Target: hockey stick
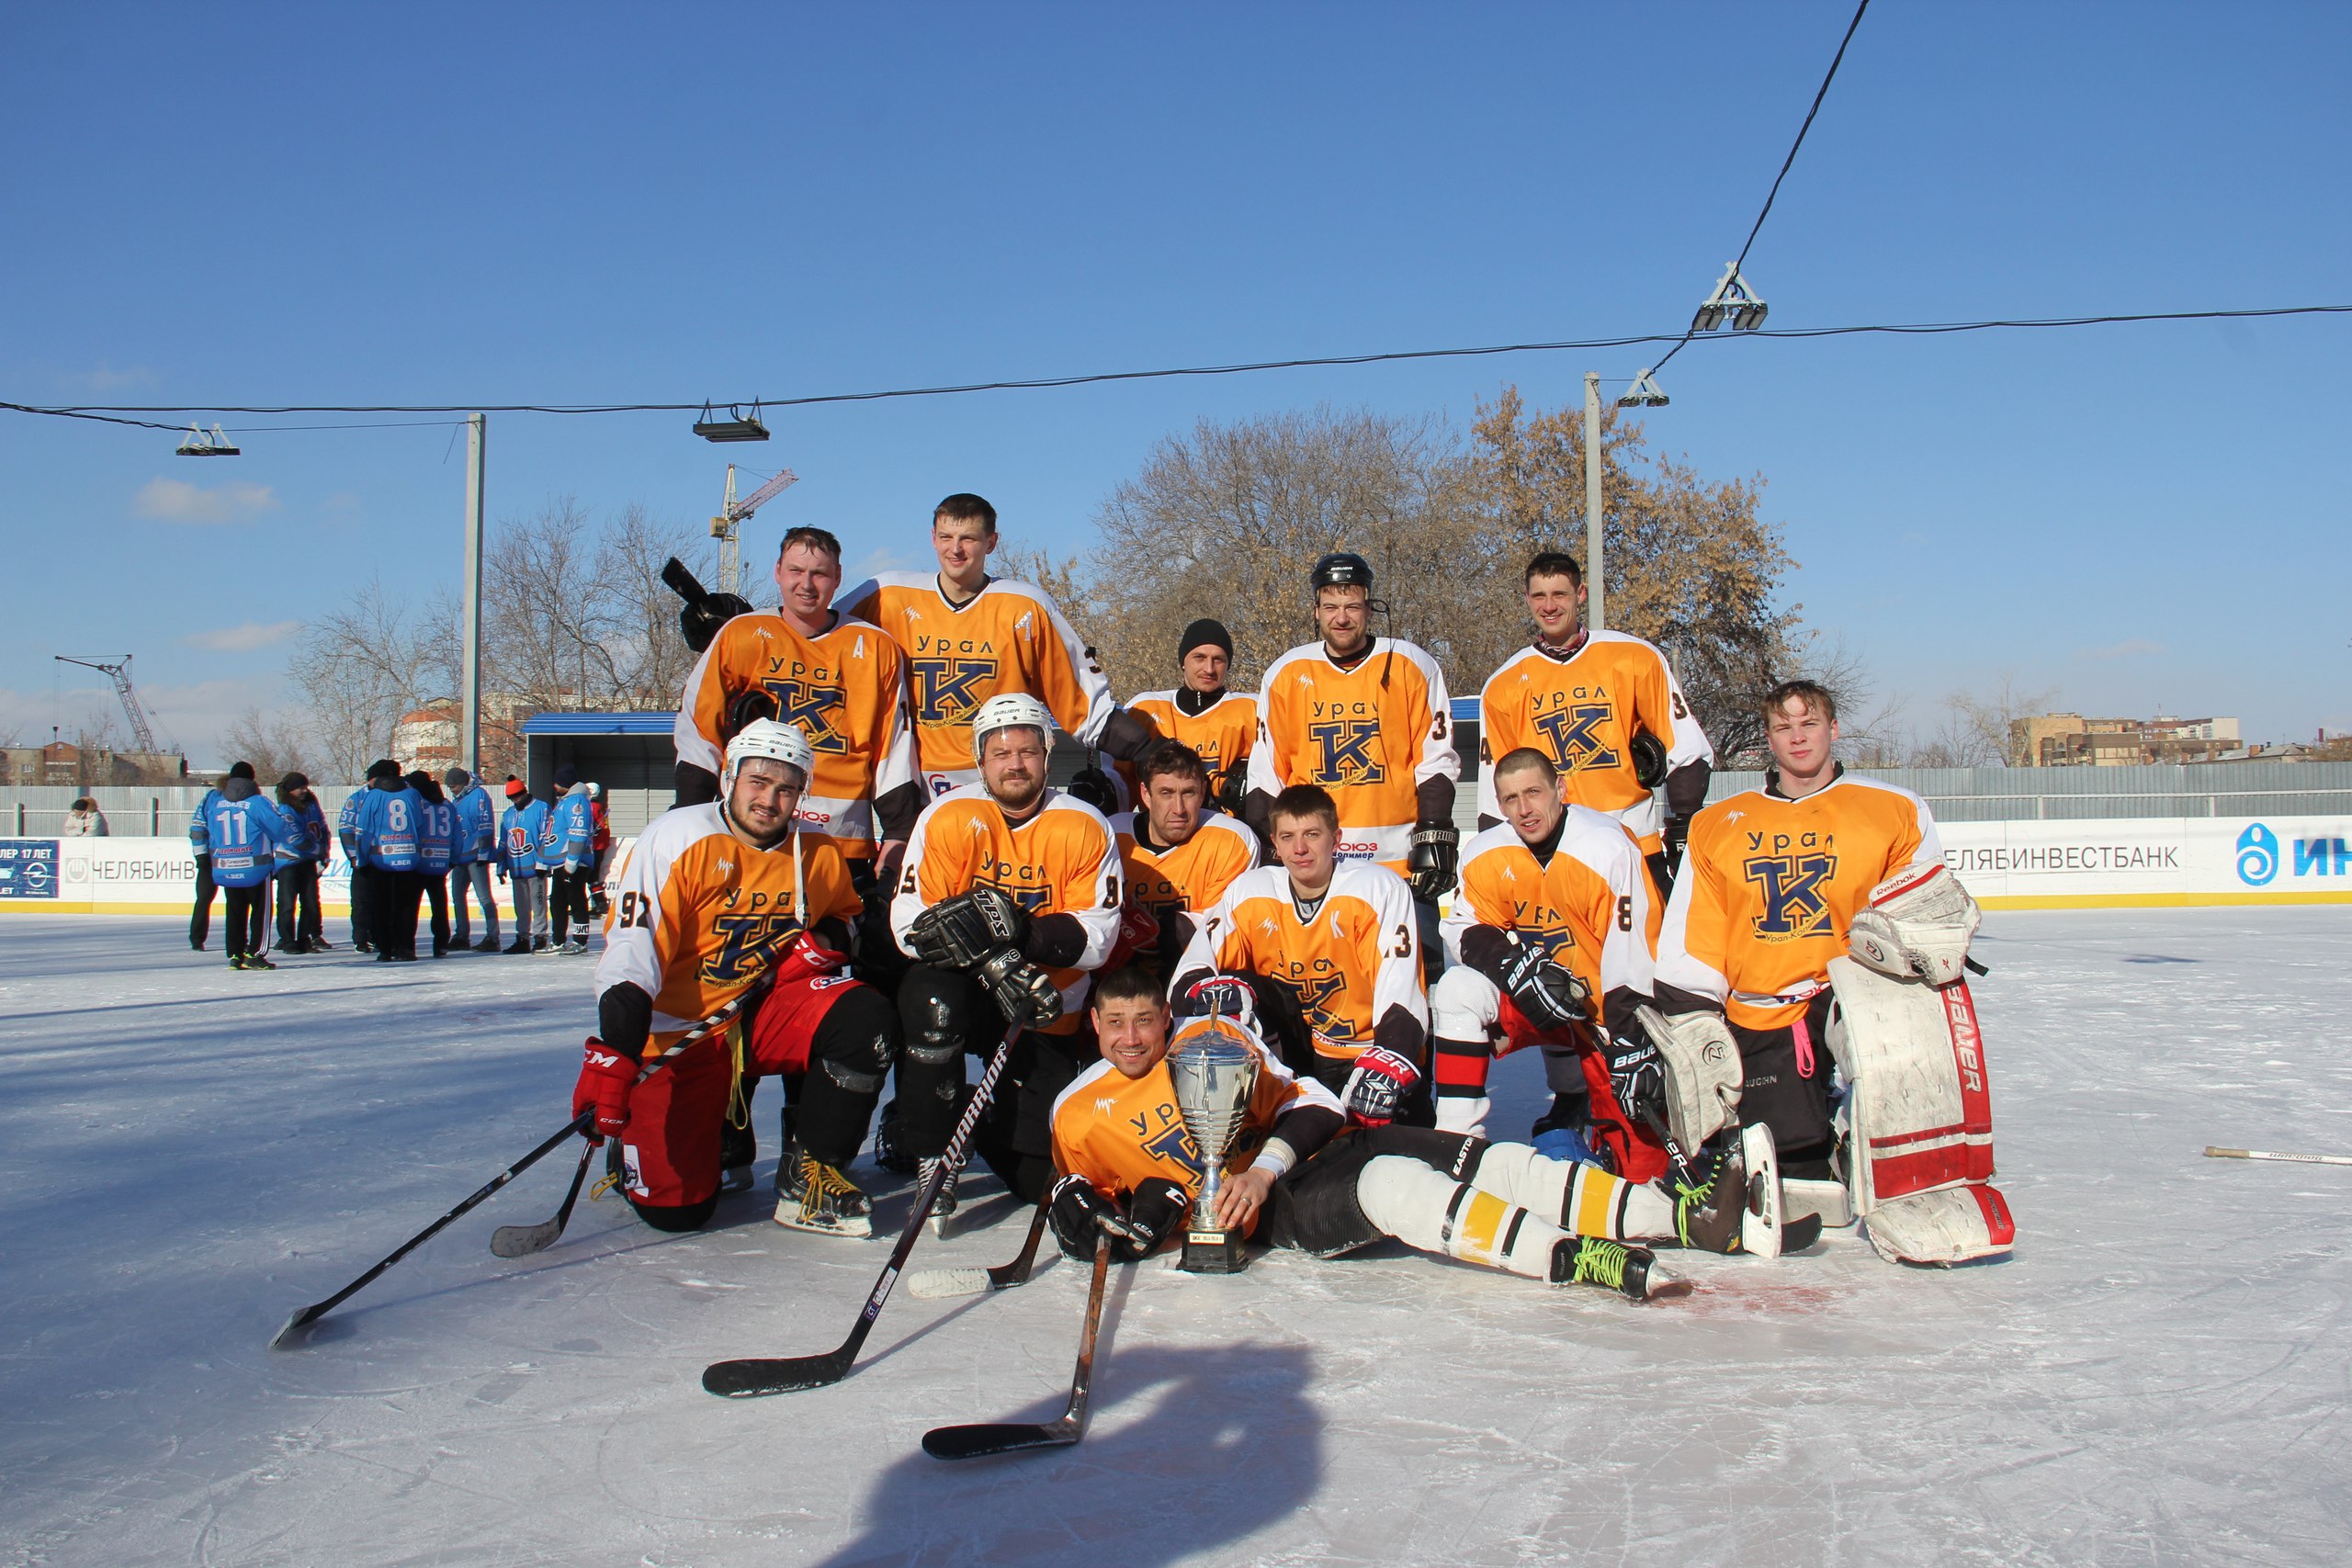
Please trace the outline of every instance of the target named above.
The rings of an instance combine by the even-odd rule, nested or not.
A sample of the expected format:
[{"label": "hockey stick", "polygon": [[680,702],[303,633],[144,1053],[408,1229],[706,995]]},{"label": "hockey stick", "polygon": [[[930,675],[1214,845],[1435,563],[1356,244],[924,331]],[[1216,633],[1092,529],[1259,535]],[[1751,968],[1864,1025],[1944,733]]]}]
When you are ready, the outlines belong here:
[{"label": "hockey stick", "polygon": [[922,1438],[924,1451],[935,1460],[955,1461],[1046,1448],[1076,1445],[1082,1437],[1088,1413],[1092,1367],[1110,1263],[1110,1235],[1098,1235],[1080,1345],[1069,1398],[1063,1416],[1051,1423],[980,1423],[933,1428]]},{"label": "hockey stick", "polygon": [[1034,1214],[1023,1247],[1012,1262],[983,1269],[961,1268],[918,1270],[906,1275],[907,1287],[913,1297],[932,1299],[988,1292],[1017,1287],[1028,1281],[1048,1216],[1047,1207],[1041,1201]]},{"label": "hockey stick", "polygon": [[845,1378],[920,1237],[933,1205],[946,1180],[961,1167],[970,1139],[1001,1077],[1022,1027],[1017,1024],[1009,1030],[997,1048],[932,1176],[924,1185],[892,1252],[847,1338],[831,1352],[799,1358],[746,1358],[716,1362],[707,1366],[701,1381],[707,1393],[728,1397],[754,1397],[829,1385]]},{"label": "hockey stick", "polygon": [[[581,1114],[332,1296],[297,1310],[268,1343],[271,1348],[288,1348],[303,1329],[390,1269],[408,1254],[486,1200],[570,1137],[587,1134],[595,1120],[593,1109]],[[639,1069],[639,1083],[698,1039],[731,1021],[752,997],[765,988],[763,976]],[[546,1223],[555,1227],[542,1246],[551,1243],[568,1217],[573,1201],[569,1196],[556,1219]],[[533,1234],[545,1227],[533,1225],[526,1229]],[[588,1162],[583,1156],[581,1171],[583,1175]]]},{"label": "hockey stick", "polygon": [[2318,1155],[2206,1146],[2203,1152],[2207,1157],[2289,1162],[2344,1166],[2352,1166],[2352,1156]]},{"label": "hockey stick", "polygon": [[591,1141],[585,1145],[567,1193],[556,1214],[550,1219],[528,1225],[514,1224],[498,1226],[491,1238],[490,1250],[497,1257],[512,1258],[531,1255],[552,1245],[561,1235],[575,1205],[598,1145]]}]

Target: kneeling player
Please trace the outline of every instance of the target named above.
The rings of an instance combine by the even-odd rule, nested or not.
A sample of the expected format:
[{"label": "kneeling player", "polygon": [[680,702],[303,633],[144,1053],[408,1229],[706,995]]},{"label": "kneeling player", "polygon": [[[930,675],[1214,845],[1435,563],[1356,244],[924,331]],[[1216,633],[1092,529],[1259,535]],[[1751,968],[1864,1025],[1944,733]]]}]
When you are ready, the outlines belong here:
[{"label": "kneeling player", "polygon": [[1125,935],[1108,967],[1123,966],[1125,961],[1146,961],[1170,976],[1190,942],[1197,921],[1221,898],[1232,881],[1259,863],[1258,838],[1237,818],[1207,807],[1211,769],[1202,754],[1180,741],[1160,741],[1147,750],[1137,766],[1137,809],[1111,817],[1125,878],[1125,906],[1141,928],[1133,941]]},{"label": "kneeling player", "polygon": [[1625,1237],[1689,1235],[1691,1244],[1728,1251],[1741,1226],[1736,1201],[1669,1200],[1655,1188],[1630,1184],[1593,1166],[1546,1159],[1526,1146],[1422,1129],[1386,1127],[1340,1135],[1345,1118],[1336,1099],[1314,1079],[1295,1077],[1237,1020],[1215,1016],[1187,1022],[1171,1043],[1167,1012],[1149,973],[1129,968],[1099,980],[1091,1010],[1102,1060],[1069,1084],[1055,1105],[1053,1223],[1066,1251],[1091,1256],[1097,1229],[1109,1232],[1123,1261],[1145,1256],[1176,1234],[1202,1181],[1197,1152],[1180,1118],[1164,1057],[1198,1033],[1227,1035],[1259,1055],[1258,1073],[1219,1199],[1218,1220],[1268,1243],[1329,1258],[1391,1236],[1415,1247],[1557,1283],[1599,1283],[1639,1301],[1689,1291],[1656,1268],[1652,1253]]},{"label": "kneeling player", "polygon": [[[798,1089],[786,1111],[786,1146],[777,1167],[777,1224],[847,1235],[871,1235],[870,1202],[843,1172],[859,1149],[883,1079],[899,1053],[897,1013],[879,993],[839,973],[860,903],[840,852],[823,835],[794,832],[795,811],[811,772],[812,750],[797,728],[763,719],[746,725],[727,745],[719,801],[667,811],[641,834],[621,872],[597,976],[600,1035],[588,1040],[573,1111],[595,1111],[594,1134],[617,1141],[625,1191],[635,1213],[660,1230],[695,1230],[713,1213],[719,1190],[722,1129],[746,1077],[779,1074]],[[636,1082],[648,1043],[664,1047],[774,967],[769,989],[730,1034],[707,1036]]]}]

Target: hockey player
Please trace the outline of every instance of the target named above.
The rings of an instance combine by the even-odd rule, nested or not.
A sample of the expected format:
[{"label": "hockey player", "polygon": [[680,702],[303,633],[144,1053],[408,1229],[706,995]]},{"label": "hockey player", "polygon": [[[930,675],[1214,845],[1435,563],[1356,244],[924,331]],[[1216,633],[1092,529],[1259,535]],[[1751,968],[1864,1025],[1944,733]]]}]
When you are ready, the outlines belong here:
[{"label": "hockey player", "polygon": [[548,804],[535,797],[523,782],[510,778],[505,791],[508,804],[501,820],[499,852],[502,872],[509,878],[514,891],[515,942],[503,951],[509,955],[525,954],[548,947],[548,878],[542,874],[539,863],[539,840],[546,824]]},{"label": "hockey player", "polygon": [[[731,738],[722,761],[721,801],[672,809],[646,829],[622,867],[597,976],[599,1034],[587,1040],[573,1114],[595,1109],[594,1134],[617,1141],[623,1188],[635,1213],[658,1230],[690,1231],[707,1222],[718,1200],[722,1127],[742,1078],[765,1074],[798,1081],[785,1114],[786,1146],[777,1168],[777,1224],[848,1235],[871,1235],[871,1203],[843,1171],[855,1156],[900,1038],[894,1010],[881,994],[841,972],[861,902],[830,836],[794,830],[798,798],[814,769],[814,751],[796,728],[757,718]],[[664,1047],[771,968],[775,977],[744,1022],[697,1043],[639,1082],[635,1081],[648,1046]]]},{"label": "hockey player", "polygon": [[1489,783],[1507,820],[1474,837],[1464,854],[1462,883],[1442,929],[1453,963],[1431,991],[1437,1124],[1483,1136],[1490,1103],[1485,1090],[1491,1059],[1532,1043],[1543,1049],[1547,1082],[1555,1096],[1591,1100],[1591,1123],[1612,1168],[1637,1180],[1654,1179],[1667,1168],[1663,1146],[1611,1091],[1612,1066],[1626,1059],[1623,1077],[1654,1059],[1636,1013],[1652,997],[1653,964],[1648,943],[1648,876],[1635,844],[1615,819],[1566,800],[1566,778],[1543,752],[1522,747],[1493,764]]},{"label": "hockey player", "polygon": [[1329,793],[1312,784],[1287,787],[1274,799],[1268,818],[1277,863],[1236,877],[1198,926],[1180,962],[1171,991],[1180,1015],[1234,1010],[1264,1021],[1292,1070],[1338,1091],[1351,1116],[1367,1125],[1384,1122],[1408,1108],[1412,1119],[1427,1124],[1428,1018],[1418,929],[1409,889],[1400,877],[1378,863],[1338,862],[1339,812]]},{"label": "hockey player", "polygon": [[[1796,1213],[1817,1208],[1843,1219],[1827,1190],[1797,1184],[1833,1181],[1832,1052],[1853,1075],[1884,1066],[1905,1080],[1868,1139],[1848,1149],[1846,1180],[1859,1212],[1874,1193],[1925,1194],[1871,1226],[1881,1250],[1938,1262],[2007,1249],[2011,1233],[2006,1209],[1991,1188],[1990,1128],[1980,1040],[1962,975],[1977,908],[1945,869],[1939,833],[1925,803],[1908,790],[1847,773],[1831,753],[1838,732],[1832,694],[1801,679],[1776,685],[1762,704],[1773,764],[1763,785],[1708,806],[1692,824],[1688,860],[1667,912],[1658,952],[1657,998],[1679,1039],[1699,1046],[1735,1043],[1742,1072],[1735,1103],[1744,1120],[1770,1128]],[[1949,1107],[1948,1114],[1915,1115],[1928,1102]]]},{"label": "hockey player", "polygon": [[[539,842],[539,867],[549,881],[549,905],[553,926],[552,939],[545,953],[576,954],[585,953],[590,919],[586,890],[593,829],[587,788],[569,764],[557,769]],[[575,919],[580,931],[575,938],[569,933]]]},{"label": "hockey player", "polygon": [[1373,862],[1411,881],[1422,944],[1434,945],[1438,901],[1454,884],[1459,836],[1452,818],[1459,761],[1452,739],[1449,701],[1443,673],[1432,656],[1410,642],[1369,635],[1374,576],[1363,557],[1339,552],[1319,558],[1309,575],[1319,642],[1293,649],[1269,666],[1261,686],[1260,738],[1249,759],[1249,818],[1264,833],[1274,797],[1289,785],[1312,784],[1327,791],[1338,806],[1340,859]]},{"label": "hockey player", "polygon": [[[359,813],[366,801],[368,791],[365,784],[347,795],[338,815],[336,838],[347,868],[350,929],[355,953],[371,954],[376,949],[369,925],[377,901],[373,873],[359,852],[356,832]],[[199,856],[200,886],[209,886]]]},{"label": "hockey player", "polygon": [[[1503,821],[1493,773],[1500,757],[1529,747],[1549,758],[1566,776],[1568,800],[1617,818],[1636,837],[1655,883],[1654,918],[1662,910],[1692,817],[1705,800],[1714,754],[1663,654],[1655,646],[1619,631],[1588,631],[1582,621],[1588,594],[1577,562],[1565,553],[1547,551],[1535,555],[1526,567],[1524,600],[1536,628],[1534,642],[1505,661],[1481,689],[1481,766],[1477,796],[1481,831]],[[1662,821],[1655,792],[1662,783],[1666,803]]]},{"label": "hockey player", "polygon": [[1147,750],[1139,762],[1138,808],[1111,818],[1125,879],[1125,906],[1138,919],[1142,934],[1114,961],[1148,963],[1167,976],[1190,942],[1196,920],[1215,905],[1237,877],[1259,864],[1260,848],[1256,836],[1235,817],[1205,807],[1213,773],[1203,755],[1180,741],[1160,740]]},{"label": "hockey player", "polygon": [[[912,1156],[925,1179],[943,1154],[959,1110],[966,1052],[990,1053],[1008,1030],[1020,1032],[974,1145],[1010,1188],[1029,1202],[1041,1197],[1050,1174],[1049,1115],[1054,1098],[1093,1054],[1081,1031],[1090,976],[1108,958],[1121,924],[1120,862],[1109,824],[1091,806],[1046,784],[1051,717],[1043,701],[1024,694],[1003,694],[983,703],[968,720],[982,782],[951,790],[926,808],[915,824],[890,911],[893,934],[913,964],[899,993],[906,1047],[898,1081],[898,1114],[883,1123],[895,1157]],[[953,1212],[953,1173],[942,1191],[938,1213]]]},{"label": "hockey player", "polygon": [[[1026,694],[1040,699],[1064,731],[1120,761],[1132,760],[1151,739],[1148,727],[1116,706],[1100,666],[1048,594],[1032,584],[989,577],[986,559],[998,544],[996,510],[978,495],[959,492],[942,501],[933,515],[932,536],[938,573],[884,573],[854,587],[835,602],[846,615],[878,626],[905,650],[910,671],[918,770],[931,796],[978,783],[971,726],[979,707],[995,694]],[[1072,781],[1072,792],[1100,810],[1116,809],[1115,789],[1107,776],[1091,767]]]},{"label": "hockey player", "polygon": [[[1259,703],[1252,694],[1228,691],[1226,682],[1233,653],[1230,634],[1219,621],[1204,618],[1190,622],[1180,637],[1178,655],[1181,679],[1174,690],[1141,694],[1127,707],[1159,739],[1182,742],[1201,757],[1209,773],[1207,799],[1238,817],[1245,806],[1248,788],[1248,761],[1258,733]],[[1136,762],[1122,762],[1119,770],[1132,789],[1140,787]]]},{"label": "hockey player", "polygon": [[[494,953],[499,949],[499,912],[492,889],[492,869],[497,859],[497,816],[487,791],[464,769],[452,766],[441,777],[455,814],[456,830],[448,885],[453,909],[453,945],[456,950]],[[468,896],[469,891],[481,909],[486,930],[479,946],[472,946]]]},{"label": "hockey player", "polygon": [[213,879],[225,896],[225,920],[230,968],[268,970],[277,967],[267,955],[269,889],[280,845],[299,851],[306,837],[298,824],[289,821],[258,791],[252,764],[239,761],[216,790],[209,792],[201,807]]},{"label": "hockey player", "polygon": [[1108,1233],[1122,1261],[1145,1257],[1177,1233],[1203,1181],[1198,1154],[1178,1113],[1165,1057],[1202,1036],[1239,1043],[1258,1056],[1257,1074],[1219,1196],[1217,1220],[1266,1242],[1329,1258],[1391,1236],[1417,1248],[1560,1284],[1593,1283],[1639,1301],[1687,1294],[1690,1287],[1658,1269],[1649,1248],[1625,1244],[1628,1236],[1684,1233],[1710,1246],[1738,1230],[1736,1206],[1713,1200],[1677,1207],[1655,1189],[1634,1186],[1592,1166],[1547,1159],[1523,1145],[1396,1126],[1339,1134],[1344,1121],[1340,1104],[1314,1078],[1295,1077],[1239,1020],[1197,1018],[1170,1038],[1168,1016],[1149,975],[1130,969],[1106,976],[1094,993],[1092,1022],[1102,1058],[1064,1090],[1054,1109],[1055,1183],[1050,1219],[1067,1253],[1091,1257],[1097,1234]]},{"label": "hockey player", "polygon": [[896,642],[867,620],[831,607],[842,578],[839,540],[822,528],[797,527],[786,533],[774,575],[780,602],[776,613],[738,615],[720,630],[686,680],[674,731],[678,798],[682,805],[713,797],[720,752],[729,738],[753,716],[775,718],[801,728],[816,751],[816,776],[801,807],[805,825],[831,838],[858,871],[885,845],[885,860],[894,863],[927,795],[917,779],[905,690],[906,656]]},{"label": "hockey player", "polygon": [[321,868],[329,852],[330,836],[321,808],[304,773],[290,771],[276,785],[276,809],[292,831],[277,845],[273,890],[277,908],[277,951],[290,954],[326,951],[318,893]]},{"label": "hockey player", "polygon": [[456,815],[438,781],[420,768],[404,775],[403,782],[418,795],[422,804],[419,815],[418,867],[428,908],[433,956],[437,960],[447,956],[451,934],[447,901],[447,883],[456,844]]},{"label": "hockey player", "polygon": [[424,802],[404,780],[395,761],[381,758],[370,765],[353,830],[360,859],[368,866],[372,904],[369,923],[379,962],[414,961],[419,897],[423,890],[419,840]]}]

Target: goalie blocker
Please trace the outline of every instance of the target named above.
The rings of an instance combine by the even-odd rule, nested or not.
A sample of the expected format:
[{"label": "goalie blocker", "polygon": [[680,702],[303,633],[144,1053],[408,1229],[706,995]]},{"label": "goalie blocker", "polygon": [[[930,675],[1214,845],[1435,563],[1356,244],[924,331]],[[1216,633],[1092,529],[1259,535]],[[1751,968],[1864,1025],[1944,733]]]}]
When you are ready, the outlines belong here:
[{"label": "goalie blocker", "polygon": [[1946,1265],[2009,1252],[2016,1230],[2005,1200],[1994,1186],[1989,1090],[1981,1028],[1962,971],[1968,942],[1981,919],[1973,900],[1940,863],[1910,868],[1872,888],[1869,908],[1857,914],[1850,931],[1853,955],[1830,959],[1827,974],[1835,1000],[1826,1035],[1849,1089],[1838,1117],[1848,1196],[1874,1249],[1890,1260]]}]

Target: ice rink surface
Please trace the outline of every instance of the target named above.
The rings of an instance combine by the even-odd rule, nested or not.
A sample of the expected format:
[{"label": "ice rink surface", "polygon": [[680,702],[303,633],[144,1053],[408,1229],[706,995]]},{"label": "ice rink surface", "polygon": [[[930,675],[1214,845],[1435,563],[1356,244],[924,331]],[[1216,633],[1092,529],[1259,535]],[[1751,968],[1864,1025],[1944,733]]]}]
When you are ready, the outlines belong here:
[{"label": "ice rink surface", "polygon": [[[854,1375],[832,1389],[729,1403],[697,1387],[710,1359],[826,1350],[846,1332],[887,1247],[780,1231],[768,1221],[776,1089],[762,1094],[763,1190],[727,1200],[711,1232],[663,1237],[607,1197],[548,1253],[509,1263],[488,1254],[491,1229],[551,1213],[573,1162],[560,1151],[320,1324],[303,1350],[263,1348],[290,1309],[328,1294],[562,1122],[590,1006],[590,960],[475,957],[382,967],[342,953],[247,976],[188,949],[178,921],[23,917],[0,919],[0,1563],[141,1564],[1383,1563],[2321,1563],[2352,1560],[2350,1169],[2204,1160],[2204,1144],[2352,1152],[2351,909],[2313,908],[1992,914],[1978,945],[2001,1179],[2020,1226],[2011,1260],[1950,1271],[1896,1269],[1845,1231],[1780,1264],[1668,1255],[1701,1282],[1688,1302],[1645,1307],[1387,1250],[1337,1262],[1270,1255],[1238,1280],[1191,1279],[1155,1264],[1114,1274],[1090,1435],[1078,1449],[949,1467],[919,1451],[930,1426],[1057,1414],[1075,1348],[1085,1270],[1056,1261],[1024,1288],[981,1300],[893,1299]],[[1020,1226],[1001,1223],[919,1248],[913,1266],[1003,1261]],[[1516,1133],[1534,1112],[1539,1069],[1517,1056],[1502,1067],[1498,1126]],[[880,1218],[893,1225],[907,1198],[890,1182]]]}]

